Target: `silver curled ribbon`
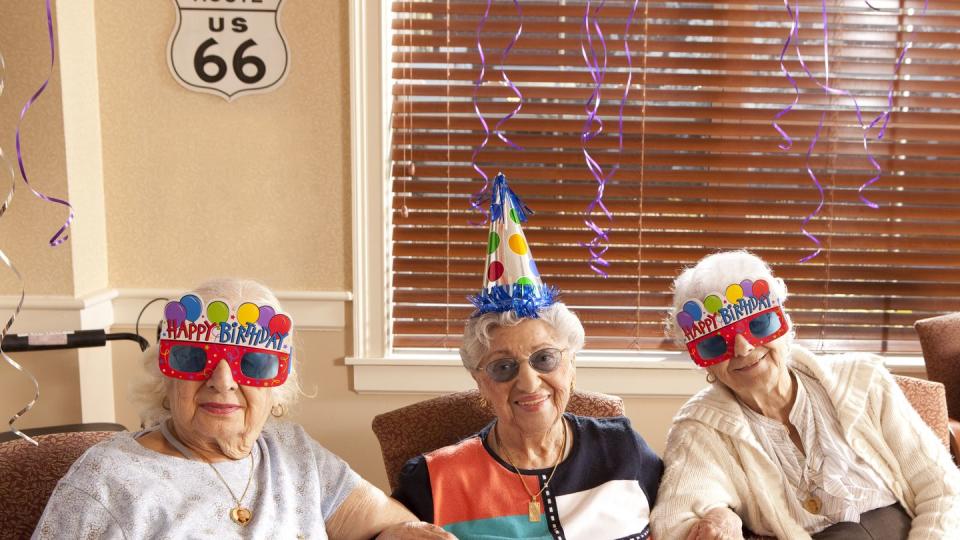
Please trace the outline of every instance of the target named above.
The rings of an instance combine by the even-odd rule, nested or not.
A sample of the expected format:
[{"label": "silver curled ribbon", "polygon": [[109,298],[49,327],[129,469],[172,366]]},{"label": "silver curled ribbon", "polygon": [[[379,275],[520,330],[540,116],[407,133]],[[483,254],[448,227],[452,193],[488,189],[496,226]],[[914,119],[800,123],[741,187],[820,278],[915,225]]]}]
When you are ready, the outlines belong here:
[{"label": "silver curled ribbon", "polygon": [[[34,396],[28,403],[9,419],[10,431],[33,445],[39,445],[36,441],[19,430],[13,425],[19,418],[32,409],[39,399],[39,385],[34,375],[9,356],[2,348],[2,343],[21,311],[25,296],[24,282],[21,274],[3,250],[0,248],[0,260],[15,274],[20,285],[20,294],[16,307],[0,332],[0,355],[8,364],[28,377],[34,386]],[[5,170],[10,177],[10,188],[0,207],[0,218],[2,218],[10,206],[14,196],[17,179],[13,168],[7,160],[2,148],[0,148],[0,171]],[[0,54],[0,94],[4,86],[5,62]]]}]

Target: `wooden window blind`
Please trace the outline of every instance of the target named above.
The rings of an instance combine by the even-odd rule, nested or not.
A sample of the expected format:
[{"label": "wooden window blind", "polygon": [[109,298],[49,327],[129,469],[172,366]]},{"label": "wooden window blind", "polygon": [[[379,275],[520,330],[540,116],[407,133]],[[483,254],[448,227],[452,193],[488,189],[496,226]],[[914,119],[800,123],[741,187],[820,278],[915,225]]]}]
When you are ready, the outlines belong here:
[{"label": "wooden window blind", "polygon": [[[779,122],[795,141],[790,151],[777,148],[784,141],[771,125],[775,114],[794,101],[795,91],[780,69],[780,52],[792,26],[782,1],[640,2],[629,31],[632,83],[624,111],[624,150],[617,153],[617,117],[628,69],[623,44],[625,24],[633,2],[608,0],[598,13],[609,53],[599,109],[605,128],[587,147],[604,168],[621,165],[602,198],[615,219],[594,212],[595,221],[609,230],[607,278],[589,269],[584,212],[598,186],[585,165],[580,138],[593,85],[580,52],[585,1],[521,1],[523,33],[503,63],[500,58],[521,22],[513,1],[493,0],[480,39],[488,63],[475,100],[491,128],[519,104],[501,78],[504,71],[523,93],[521,112],[502,125],[505,135],[523,149],[511,149],[493,134],[476,161],[491,177],[503,170],[515,191],[535,213],[523,228],[545,281],[562,289],[562,299],[582,317],[591,349],[672,348],[662,335],[671,282],[681,268],[716,250],[746,248],[762,256],[787,283],[792,296],[786,304],[802,342],[822,349],[918,353],[914,320],[960,308],[960,5],[951,1],[911,1],[872,1],[828,1],[828,63],[824,63],[821,2],[805,0],[799,3],[801,53],[813,75],[855,95],[868,122],[885,108],[892,79],[895,104],[882,141],[872,129],[869,150],[882,168],[882,178],[863,193],[880,207],[871,209],[858,198],[858,188],[875,174],[868,162],[852,101],[844,95],[827,95],[801,69],[792,45],[784,60],[800,88],[799,104]],[[481,67],[475,40],[488,2],[460,0],[394,1],[391,7],[392,113],[391,335],[393,348],[456,347],[471,308],[464,298],[481,288],[487,229],[468,201],[484,185],[470,158],[485,136],[474,110],[474,84]],[[824,188],[824,208],[806,227],[824,246],[817,258],[801,263],[817,246],[801,232],[801,220],[815,210],[821,198],[807,171],[806,154],[823,110],[826,121],[808,163]],[[897,76],[893,76],[898,54],[908,39],[912,42]]]}]

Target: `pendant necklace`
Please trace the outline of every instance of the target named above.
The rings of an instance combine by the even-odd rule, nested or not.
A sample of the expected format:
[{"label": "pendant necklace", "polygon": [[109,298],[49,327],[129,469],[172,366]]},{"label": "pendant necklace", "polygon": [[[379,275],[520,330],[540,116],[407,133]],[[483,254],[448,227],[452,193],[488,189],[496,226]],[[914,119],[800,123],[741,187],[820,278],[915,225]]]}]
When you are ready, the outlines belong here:
[{"label": "pendant necklace", "polygon": [[814,494],[815,486],[814,482],[810,478],[811,473],[809,463],[809,457],[805,455],[803,466],[801,473],[800,482],[803,487],[803,491],[807,491],[807,496],[803,499],[802,504],[803,508],[808,512],[816,515],[820,514],[822,507],[822,500]]},{"label": "pendant necklace", "polygon": [[252,511],[248,508],[243,506],[242,502],[246,495],[252,482],[254,467],[252,452],[249,454],[250,460],[250,469],[247,484],[241,496],[238,499],[229,485],[218,470],[211,462],[206,462],[213,470],[226,488],[235,502],[236,506],[230,510],[229,514],[231,519],[236,523],[242,526],[246,526],[252,519],[253,515]]},{"label": "pendant necklace", "polygon": [[185,457],[191,460],[204,462],[212,469],[220,481],[227,489],[236,504],[229,512],[230,519],[244,528],[253,519],[253,513],[251,509],[243,505],[243,501],[251,486],[254,474],[254,467],[253,452],[251,451],[249,455],[250,461],[250,468],[247,483],[239,499],[234,493],[229,485],[215,466],[211,463],[198,457],[181,443],[173,434],[169,429],[167,422],[161,422],[161,433],[167,441],[172,446]]},{"label": "pendant necklace", "polygon": [[536,500],[547,488],[555,473],[562,458],[565,453],[567,442],[567,428],[565,420],[561,417],[561,421],[563,428],[563,436],[562,445],[558,456],[549,476],[540,490],[533,494],[529,489],[523,477],[514,463],[506,447],[502,445],[502,440],[498,433],[499,421],[494,425],[493,434],[496,440],[497,449],[502,450],[508,462],[513,469],[530,499],[527,508],[529,522],[539,522],[541,513],[540,503]]}]

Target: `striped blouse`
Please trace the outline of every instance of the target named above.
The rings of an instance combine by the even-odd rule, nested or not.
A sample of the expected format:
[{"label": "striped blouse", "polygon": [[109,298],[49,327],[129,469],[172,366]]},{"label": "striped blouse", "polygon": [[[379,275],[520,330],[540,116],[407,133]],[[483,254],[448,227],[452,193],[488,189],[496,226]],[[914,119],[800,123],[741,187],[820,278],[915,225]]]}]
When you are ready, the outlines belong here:
[{"label": "striped blouse", "polygon": [[856,455],[843,436],[834,405],[819,382],[802,371],[790,368],[797,382],[797,393],[794,405],[789,414],[789,420],[799,433],[806,455],[791,441],[788,430],[783,424],[753,411],[741,402],[741,407],[760,445],[767,454],[781,469],[789,508],[792,516],[810,534],[816,533],[837,522],[859,522],[862,513],[898,502],[876,472]]}]

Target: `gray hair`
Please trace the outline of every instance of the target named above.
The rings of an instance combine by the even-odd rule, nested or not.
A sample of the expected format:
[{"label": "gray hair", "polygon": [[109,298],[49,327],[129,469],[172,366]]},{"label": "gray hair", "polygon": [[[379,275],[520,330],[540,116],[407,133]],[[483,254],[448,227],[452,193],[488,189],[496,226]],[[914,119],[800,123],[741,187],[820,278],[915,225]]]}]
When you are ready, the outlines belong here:
[{"label": "gray hair", "polygon": [[[131,385],[131,401],[138,406],[142,425],[148,427],[159,423],[170,415],[168,408],[163,403],[174,380],[165,376],[160,372],[158,364],[159,347],[155,344],[147,349],[141,356],[142,373]],[[259,305],[268,304],[281,311],[280,303],[274,294],[265,286],[256,281],[232,278],[220,278],[207,281],[191,291],[206,302],[215,299],[224,300],[235,309],[243,302],[252,302]],[[286,414],[303,393],[300,386],[295,351],[291,350],[290,365],[290,372],[284,384],[271,388],[271,408],[280,406],[282,416]],[[292,328],[289,339],[292,344],[294,339]]]},{"label": "gray hair", "polygon": [[[459,351],[464,367],[471,370],[476,368],[481,358],[489,351],[491,334],[496,328],[514,326],[526,319],[518,316],[512,310],[500,313],[492,312],[468,320],[465,327],[462,345]],[[584,347],[585,333],[580,319],[562,303],[558,302],[538,312],[539,318],[551,327],[561,339],[566,339],[568,348],[574,355]]]},{"label": "gray hair", "polygon": [[[702,299],[711,294],[725,291],[726,287],[747,278],[755,280],[760,279],[766,280],[772,293],[779,299],[781,304],[786,301],[788,294],[786,285],[782,279],[775,277],[768,264],[759,257],[747,251],[740,250],[714,253],[703,258],[694,266],[686,268],[676,279],[673,284],[673,306],[665,322],[666,335],[682,348],[686,347],[683,331],[676,322],[676,314],[683,309],[683,304],[691,299]],[[788,342],[792,342],[794,334],[793,325],[785,309],[784,315],[791,329],[788,335]]]}]

